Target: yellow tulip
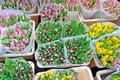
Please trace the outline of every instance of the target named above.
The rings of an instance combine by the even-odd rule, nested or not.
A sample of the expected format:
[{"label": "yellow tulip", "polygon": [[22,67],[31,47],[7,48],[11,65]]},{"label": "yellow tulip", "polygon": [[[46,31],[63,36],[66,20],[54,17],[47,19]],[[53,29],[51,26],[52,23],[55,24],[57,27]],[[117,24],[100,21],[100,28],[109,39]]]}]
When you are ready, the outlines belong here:
[{"label": "yellow tulip", "polygon": [[48,74],[50,77],[53,76],[53,72],[54,71],[50,70],[49,69]]},{"label": "yellow tulip", "polygon": [[67,79],[72,79],[72,77],[73,76],[69,75],[68,74]]},{"label": "yellow tulip", "polygon": [[65,78],[60,79],[63,80],[65,80]]},{"label": "yellow tulip", "polygon": [[105,66],[108,64],[106,63],[108,62],[104,61],[101,63]]},{"label": "yellow tulip", "polygon": [[40,80],[43,80],[45,77],[45,75],[43,74],[40,75]]},{"label": "yellow tulip", "polygon": [[114,61],[114,57],[112,56],[109,57],[110,62],[113,62]]}]

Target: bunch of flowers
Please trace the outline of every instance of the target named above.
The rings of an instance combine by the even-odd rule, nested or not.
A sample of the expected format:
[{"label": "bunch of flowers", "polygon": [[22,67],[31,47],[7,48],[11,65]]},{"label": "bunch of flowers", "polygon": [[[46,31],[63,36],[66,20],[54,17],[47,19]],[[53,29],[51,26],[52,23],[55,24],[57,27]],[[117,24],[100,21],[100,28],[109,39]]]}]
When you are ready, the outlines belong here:
[{"label": "bunch of flowers", "polygon": [[105,11],[106,11],[112,15],[115,16],[120,16],[120,3],[116,0],[109,0],[105,2],[104,2],[103,6]]},{"label": "bunch of flowers", "polygon": [[63,3],[67,0],[41,0],[41,4],[45,5],[44,4],[52,3],[61,4],[59,3]]},{"label": "bunch of flowers", "polygon": [[91,39],[95,39],[101,37],[99,36],[103,35],[114,32],[114,31],[118,29],[114,27],[116,26],[115,25],[111,23],[103,24],[105,23],[98,23],[91,25],[89,28],[88,34]]},{"label": "bunch of flowers", "polygon": [[81,37],[80,39],[76,39],[68,40],[69,41],[64,44],[66,44],[67,52],[68,59],[70,63],[75,64],[81,64],[88,63],[90,60],[92,56],[91,54],[90,45],[90,40],[86,40],[88,39],[85,37]]},{"label": "bunch of flowers", "polygon": [[41,24],[38,26],[38,30],[36,32],[36,39],[37,37],[36,42],[40,44],[41,43],[45,43],[54,41],[60,39],[61,37],[62,26],[60,22],[56,23],[52,22],[47,22],[43,24]]},{"label": "bunch of flowers", "polygon": [[69,70],[65,70],[57,71],[50,70],[45,73],[40,75],[39,80],[79,80],[78,74],[79,73],[72,69]]},{"label": "bunch of flowers", "polygon": [[18,1],[14,0],[4,0],[4,2],[3,6],[6,8],[15,9],[27,11],[31,11],[35,9],[36,5],[34,4],[36,3],[31,0],[16,0]]},{"label": "bunch of flowers", "polygon": [[5,79],[12,80],[34,80],[34,75],[32,67],[27,61],[22,58],[15,59],[17,60],[15,61],[14,61],[8,58],[5,59],[5,64],[0,64],[0,79],[3,80],[7,80]]},{"label": "bunch of flowers", "polygon": [[51,5],[45,6],[45,4],[40,12],[40,16],[42,21],[51,20],[56,21],[60,21],[58,20],[62,21],[66,21],[65,20],[67,17],[67,9],[62,6],[58,5],[54,5],[50,4]]},{"label": "bunch of flowers", "polygon": [[2,48],[5,50],[18,51],[22,51],[26,49],[26,48],[29,44],[31,35],[31,31],[32,31],[28,23],[25,23],[23,26],[21,23],[17,23],[16,22],[15,27],[14,29],[10,28],[9,28],[6,30],[2,31],[2,33],[1,33],[3,36],[1,40],[2,40]]},{"label": "bunch of flowers", "polygon": [[64,26],[62,32],[63,30],[62,35],[63,38],[67,37],[78,36],[82,34],[85,34],[86,33],[86,29],[84,24],[81,22],[77,22],[76,20],[72,20],[70,23],[66,23]]},{"label": "bunch of flowers", "polygon": [[85,9],[90,10],[98,9],[99,8],[100,0],[80,0],[80,1],[82,5]]},{"label": "bunch of flowers", "polygon": [[70,11],[79,11],[80,9],[80,4],[79,0],[66,0],[66,4],[65,5],[68,9]]},{"label": "bunch of flowers", "polygon": [[45,45],[47,46],[41,45],[40,48],[42,48],[38,50],[39,54],[37,58],[39,59],[37,60],[41,63],[39,64],[46,65],[59,65],[63,63],[65,63],[64,50],[63,43],[61,42],[56,42],[49,45]]},{"label": "bunch of flowers", "polygon": [[0,29],[2,26],[2,28],[11,26],[20,21],[29,22],[27,21],[31,20],[24,15],[21,15],[13,13],[9,13],[7,14],[0,14]]},{"label": "bunch of flowers", "polygon": [[102,64],[107,67],[111,68],[115,67],[113,68],[120,68],[120,64],[117,64],[117,60],[119,62],[118,60],[120,59],[119,55],[120,57],[120,38],[116,36],[111,36],[113,37],[108,37],[104,38],[101,40],[97,42],[96,42],[95,46],[97,55]]}]

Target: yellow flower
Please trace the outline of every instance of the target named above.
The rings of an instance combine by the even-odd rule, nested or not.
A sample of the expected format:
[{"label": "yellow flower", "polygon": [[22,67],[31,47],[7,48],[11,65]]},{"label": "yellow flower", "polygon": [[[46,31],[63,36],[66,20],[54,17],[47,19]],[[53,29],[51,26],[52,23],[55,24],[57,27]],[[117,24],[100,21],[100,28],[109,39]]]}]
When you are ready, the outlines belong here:
[{"label": "yellow flower", "polygon": [[69,75],[68,74],[67,79],[72,79],[72,77],[73,76]]},{"label": "yellow flower", "polygon": [[90,30],[93,30],[94,26],[92,24],[90,27]]},{"label": "yellow flower", "polygon": [[108,40],[107,44],[110,46],[112,43],[112,41],[110,40]]},{"label": "yellow flower", "polygon": [[40,80],[43,80],[45,77],[45,75],[43,74],[40,75]]},{"label": "yellow flower", "polygon": [[110,62],[113,62],[114,61],[114,57],[112,56],[109,57]]},{"label": "yellow flower", "polygon": [[108,24],[104,25],[106,26],[110,29],[113,28],[114,25],[112,24]]},{"label": "yellow flower", "polygon": [[111,33],[112,31],[113,33],[113,29],[107,29],[107,32]]},{"label": "yellow flower", "polygon": [[104,61],[101,63],[105,66],[108,64],[106,63],[108,62]]},{"label": "yellow flower", "polygon": [[63,80],[65,80],[65,78],[60,79]]},{"label": "yellow flower", "polygon": [[108,50],[108,54],[111,55],[113,54],[113,50]]},{"label": "yellow flower", "polygon": [[54,71],[50,70],[48,72],[49,77],[52,77],[53,76],[53,72]]}]

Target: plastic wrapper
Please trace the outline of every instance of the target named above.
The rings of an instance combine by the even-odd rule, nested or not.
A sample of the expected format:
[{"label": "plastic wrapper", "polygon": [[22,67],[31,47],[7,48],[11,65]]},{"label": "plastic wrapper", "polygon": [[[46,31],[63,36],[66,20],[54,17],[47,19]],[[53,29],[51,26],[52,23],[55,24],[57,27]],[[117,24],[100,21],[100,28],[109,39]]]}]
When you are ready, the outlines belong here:
[{"label": "plastic wrapper", "polygon": [[[19,53],[17,54],[21,53],[25,53],[30,52],[30,51],[32,48],[32,43],[33,41],[32,36],[33,32],[32,31],[32,27],[29,23],[25,22],[20,22],[21,25],[28,24],[29,24],[29,28],[31,29],[31,33],[28,45],[26,47],[23,51],[14,51],[7,49],[9,50],[6,50],[2,49],[2,53],[5,54],[8,52],[9,53],[13,53],[14,54]],[[1,33],[5,32],[3,31],[8,31],[9,28],[4,28]],[[10,29],[15,29],[16,28],[15,24],[14,26],[11,26]],[[1,34],[1,38],[3,38],[5,36]],[[2,45],[3,47],[3,44]]]}]

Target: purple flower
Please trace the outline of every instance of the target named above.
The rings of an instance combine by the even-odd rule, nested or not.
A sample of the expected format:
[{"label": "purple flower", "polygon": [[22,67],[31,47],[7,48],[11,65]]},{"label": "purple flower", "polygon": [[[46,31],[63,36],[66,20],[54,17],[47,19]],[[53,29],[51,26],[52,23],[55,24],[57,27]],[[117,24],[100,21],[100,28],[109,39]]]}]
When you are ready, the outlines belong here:
[{"label": "purple flower", "polygon": [[2,34],[4,36],[8,36],[8,35],[7,31],[3,31]]}]

